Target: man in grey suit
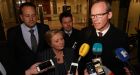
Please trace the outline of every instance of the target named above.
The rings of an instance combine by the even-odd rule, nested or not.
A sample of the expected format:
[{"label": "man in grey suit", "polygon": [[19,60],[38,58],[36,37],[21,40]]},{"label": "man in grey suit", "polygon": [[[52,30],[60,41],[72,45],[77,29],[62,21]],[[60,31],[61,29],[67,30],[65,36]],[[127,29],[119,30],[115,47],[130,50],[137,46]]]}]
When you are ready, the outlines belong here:
[{"label": "man in grey suit", "polygon": [[33,64],[38,61],[37,56],[38,58],[38,53],[42,51],[47,47],[49,46],[46,44],[44,35],[46,31],[50,30],[49,29],[48,25],[44,25],[44,24],[37,23],[37,16],[36,9],[35,5],[29,2],[25,3],[23,3],[20,7],[20,17],[22,21],[22,24],[16,26],[9,29],[7,32],[8,47],[11,52],[14,59],[12,60],[15,61],[17,70],[18,70],[17,73],[18,71],[17,75],[24,75],[25,70],[27,69]]}]

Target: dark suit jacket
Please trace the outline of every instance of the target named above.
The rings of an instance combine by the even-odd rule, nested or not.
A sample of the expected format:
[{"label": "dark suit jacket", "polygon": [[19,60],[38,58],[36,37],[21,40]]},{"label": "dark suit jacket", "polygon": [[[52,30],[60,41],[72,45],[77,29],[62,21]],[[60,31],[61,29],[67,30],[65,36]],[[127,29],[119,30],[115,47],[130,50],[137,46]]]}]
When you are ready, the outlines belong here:
[{"label": "dark suit jacket", "polygon": [[[72,32],[70,36],[64,32],[64,29],[62,28],[61,31],[63,31],[64,32],[65,46],[66,48],[72,48],[75,51],[76,59],[79,55],[78,55],[78,52],[79,52],[79,46],[81,45],[79,43],[80,43],[80,40],[79,40],[81,37],[80,37],[80,30],[74,28],[72,28]],[[74,43],[76,44],[74,45]],[[76,42],[76,43],[75,42]],[[74,46],[74,47],[73,47]]]},{"label": "dark suit jacket", "polygon": [[116,28],[112,25],[111,24],[110,28],[104,36],[100,38],[97,36],[96,31],[94,28],[95,27],[88,27],[83,29],[82,32],[83,38],[82,40],[90,45],[91,49],[90,47],[90,51],[86,57],[84,58],[87,62],[90,61],[90,60],[95,58],[95,54],[94,56],[92,52],[92,47],[94,43],[101,43],[103,46],[103,50],[101,55],[100,56],[102,60],[103,65],[107,66],[107,67],[115,73],[115,75],[125,75],[124,73],[123,66],[124,66],[122,62],[116,58],[115,51],[116,48],[123,48],[127,50],[128,50],[128,35],[124,32],[123,32]]},{"label": "dark suit jacket", "polygon": [[51,58],[54,63],[55,67],[55,69],[48,70],[47,72],[43,73],[43,75],[66,75],[66,74],[68,71],[72,62],[73,62],[74,57],[75,57],[73,49],[72,51],[71,48],[65,48],[63,49],[64,59],[64,63],[62,64],[58,64],[56,59],[55,56],[54,52],[53,52],[52,48],[49,49],[40,53],[39,54],[39,59],[41,59],[41,61],[50,60]]},{"label": "dark suit jacket", "polygon": [[74,28],[72,28],[72,34],[70,36],[63,31],[65,30],[63,29],[60,30],[64,32],[65,46],[65,47],[72,48],[72,47],[74,44],[74,42],[77,42],[78,44],[79,40],[80,31]]},{"label": "dark suit jacket", "polygon": [[18,70],[17,68],[18,71],[19,69],[19,73],[20,75],[24,74],[25,70],[27,69],[33,64],[37,62],[37,53],[42,50],[44,50],[47,45],[46,46],[45,36],[44,38],[45,32],[49,30],[49,27],[46,25],[42,25],[44,24],[37,23],[38,34],[39,36],[39,41],[38,45],[37,52],[35,53],[30,49],[24,40],[21,29],[20,25],[17,26],[9,29],[7,33],[8,47],[10,51],[13,55],[13,58],[15,58],[14,62],[15,61],[17,65]]}]

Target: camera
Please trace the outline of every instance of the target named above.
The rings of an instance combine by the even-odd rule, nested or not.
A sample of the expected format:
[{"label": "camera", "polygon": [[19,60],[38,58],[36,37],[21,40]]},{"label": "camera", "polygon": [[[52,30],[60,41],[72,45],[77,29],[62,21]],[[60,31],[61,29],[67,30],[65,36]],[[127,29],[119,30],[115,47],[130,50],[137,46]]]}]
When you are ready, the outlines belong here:
[{"label": "camera", "polygon": [[46,71],[47,70],[55,67],[54,64],[54,63],[51,59],[46,61],[45,61],[39,64],[38,64],[36,68],[38,69],[36,70],[40,72],[41,71]]},{"label": "camera", "polygon": [[97,75],[93,62],[88,62],[86,65],[87,71],[90,75]]},{"label": "camera", "polygon": [[76,70],[78,67],[78,63],[76,63],[72,62],[70,68],[70,75],[75,75],[76,71]]},{"label": "camera", "polygon": [[97,58],[93,59],[94,66],[97,73],[97,74],[101,75],[105,75],[105,70],[104,72],[103,66],[101,60],[101,58]]}]

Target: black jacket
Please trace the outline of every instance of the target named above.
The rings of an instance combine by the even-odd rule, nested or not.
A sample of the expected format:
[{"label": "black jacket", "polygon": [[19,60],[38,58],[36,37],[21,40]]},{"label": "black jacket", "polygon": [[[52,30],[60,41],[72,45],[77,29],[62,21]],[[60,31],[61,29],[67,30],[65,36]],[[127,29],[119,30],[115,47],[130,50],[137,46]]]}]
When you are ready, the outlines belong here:
[{"label": "black jacket", "polygon": [[37,53],[40,51],[45,49],[47,45],[46,46],[45,36],[44,36],[46,31],[50,30],[49,29],[48,25],[45,25],[38,23],[37,24],[38,33],[39,37],[39,41],[38,45],[37,52],[35,53],[30,49],[24,40],[21,29],[21,26],[20,25],[10,28],[7,33],[8,47],[14,59],[13,61],[15,61],[18,68],[17,69],[20,75],[24,74],[25,70],[27,69],[33,64],[37,62]]},{"label": "black jacket", "polygon": [[86,63],[90,61],[95,58],[95,56],[92,52],[92,47],[94,43],[101,43],[103,47],[103,49],[102,54],[98,57],[101,57],[103,65],[107,66],[109,69],[113,71],[114,74],[115,72],[115,75],[125,75],[124,72],[123,68],[124,64],[119,60],[116,57],[115,52],[116,48],[123,48],[127,50],[128,50],[128,35],[124,32],[123,32],[120,30],[116,28],[111,24],[110,28],[109,29],[105,35],[103,37],[99,38],[96,33],[96,29],[95,31],[94,27],[89,27],[82,29],[81,34],[82,32],[83,37],[82,41],[88,43],[90,46],[90,50],[87,55],[81,62],[85,62],[86,60]]}]

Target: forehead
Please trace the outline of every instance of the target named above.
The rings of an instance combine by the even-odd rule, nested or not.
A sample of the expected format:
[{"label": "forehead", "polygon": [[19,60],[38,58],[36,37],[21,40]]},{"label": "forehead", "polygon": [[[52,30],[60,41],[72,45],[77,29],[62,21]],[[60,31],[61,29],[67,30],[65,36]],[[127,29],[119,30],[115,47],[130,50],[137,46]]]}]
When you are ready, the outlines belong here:
[{"label": "forehead", "polygon": [[62,21],[71,21],[72,20],[71,17],[64,17],[63,16]]},{"label": "forehead", "polygon": [[35,8],[30,6],[25,6],[22,8],[22,12],[31,12],[31,11],[35,12]]},{"label": "forehead", "polygon": [[55,33],[52,35],[52,39],[57,39],[55,38],[63,37],[61,33],[57,32],[59,33]]},{"label": "forehead", "polygon": [[106,4],[104,2],[100,2],[98,3],[94,3],[96,4],[92,5],[91,10],[91,14],[96,13],[101,13],[106,12],[107,8]]}]

